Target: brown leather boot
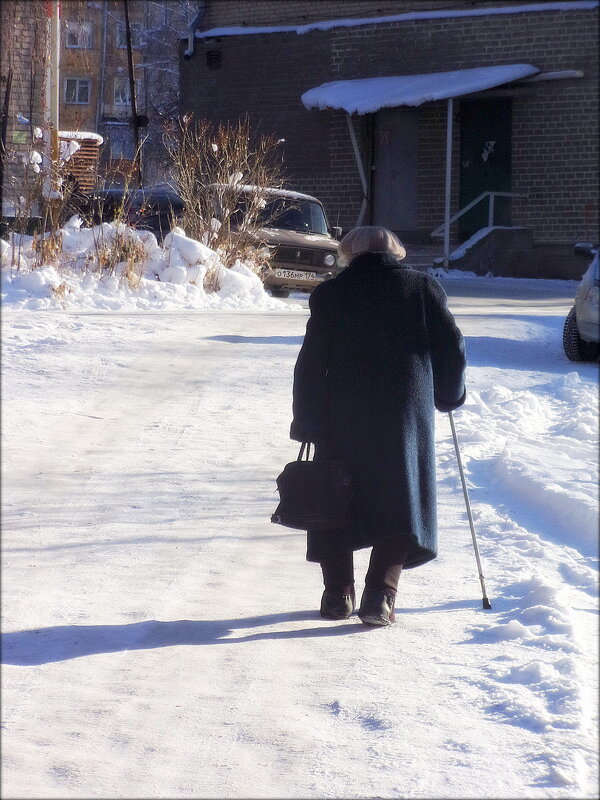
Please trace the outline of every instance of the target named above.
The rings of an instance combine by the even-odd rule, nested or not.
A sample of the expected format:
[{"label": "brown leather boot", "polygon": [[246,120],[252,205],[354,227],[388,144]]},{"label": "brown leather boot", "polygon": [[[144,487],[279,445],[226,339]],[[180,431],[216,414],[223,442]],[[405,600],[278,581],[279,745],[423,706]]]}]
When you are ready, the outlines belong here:
[{"label": "brown leather boot", "polygon": [[322,596],[320,609],[320,613],[323,618],[335,620],[348,619],[355,609],[355,594],[353,590],[350,594],[341,594],[335,593],[325,590]]},{"label": "brown leather boot", "polygon": [[395,614],[394,610],[395,602],[395,594],[389,591],[379,591],[365,588],[361,599],[361,603],[357,613],[359,617],[364,624],[376,626],[387,626],[395,622]]}]

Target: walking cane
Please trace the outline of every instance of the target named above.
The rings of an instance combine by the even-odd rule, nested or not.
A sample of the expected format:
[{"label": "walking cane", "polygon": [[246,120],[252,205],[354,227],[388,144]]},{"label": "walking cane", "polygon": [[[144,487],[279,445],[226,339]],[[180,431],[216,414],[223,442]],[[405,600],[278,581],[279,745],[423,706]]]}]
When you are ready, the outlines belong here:
[{"label": "walking cane", "polygon": [[462,485],[463,491],[471,532],[474,549],[479,573],[479,577],[482,589],[483,597],[482,604],[484,609],[491,609],[491,604],[487,596],[483,573],[475,531],[463,467],[460,453],[458,440],[454,423],[452,411],[448,411],[457,459]]}]

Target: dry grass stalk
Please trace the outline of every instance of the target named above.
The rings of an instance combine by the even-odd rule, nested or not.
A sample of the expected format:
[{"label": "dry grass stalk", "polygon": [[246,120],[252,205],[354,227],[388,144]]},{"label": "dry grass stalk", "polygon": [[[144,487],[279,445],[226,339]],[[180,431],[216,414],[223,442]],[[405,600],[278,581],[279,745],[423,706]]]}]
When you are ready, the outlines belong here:
[{"label": "dry grass stalk", "polygon": [[60,260],[62,252],[62,233],[58,230],[51,230],[48,234],[40,236],[37,234],[34,235],[33,249],[38,255],[34,263],[34,268],[38,268],[45,265],[57,265]]},{"label": "dry grass stalk", "polygon": [[67,282],[63,281],[62,283],[57,286],[52,288],[52,291],[55,296],[61,300],[64,300],[67,294],[71,293],[71,287]]}]

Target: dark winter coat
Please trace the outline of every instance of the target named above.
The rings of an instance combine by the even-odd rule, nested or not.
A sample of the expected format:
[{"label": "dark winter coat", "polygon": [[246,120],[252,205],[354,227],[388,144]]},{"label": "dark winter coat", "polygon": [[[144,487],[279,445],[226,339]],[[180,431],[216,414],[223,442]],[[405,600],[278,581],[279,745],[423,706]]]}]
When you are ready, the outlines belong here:
[{"label": "dark winter coat", "polygon": [[409,537],[411,548],[404,568],[416,567],[436,557],[437,552],[434,429],[434,408],[444,412],[457,408],[465,401],[465,358],[463,338],[447,306],[445,291],[432,276],[412,270],[388,255],[367,253],[357,256],[339,276],[318,286],[309,299],[311,314],[294,372],[292,439],[321,443],[320,453],[346,461],[355,482],[354,522],[350,527],[316,535],[309,531],[307,559],[314,562],[335,551],[363,549],[389,537]]}]

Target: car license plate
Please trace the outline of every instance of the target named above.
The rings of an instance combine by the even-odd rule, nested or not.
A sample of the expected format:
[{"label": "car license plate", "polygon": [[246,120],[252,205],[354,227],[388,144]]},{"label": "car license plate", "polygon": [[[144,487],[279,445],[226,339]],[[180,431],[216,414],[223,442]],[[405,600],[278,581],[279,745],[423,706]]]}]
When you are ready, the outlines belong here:
[{"label": "car license plate", "polygon": [[294,280],[313,281],[317,279],[317,276],[315,272],[308,272],[304,271],[279,268],[274,270],[275,277]]}]

